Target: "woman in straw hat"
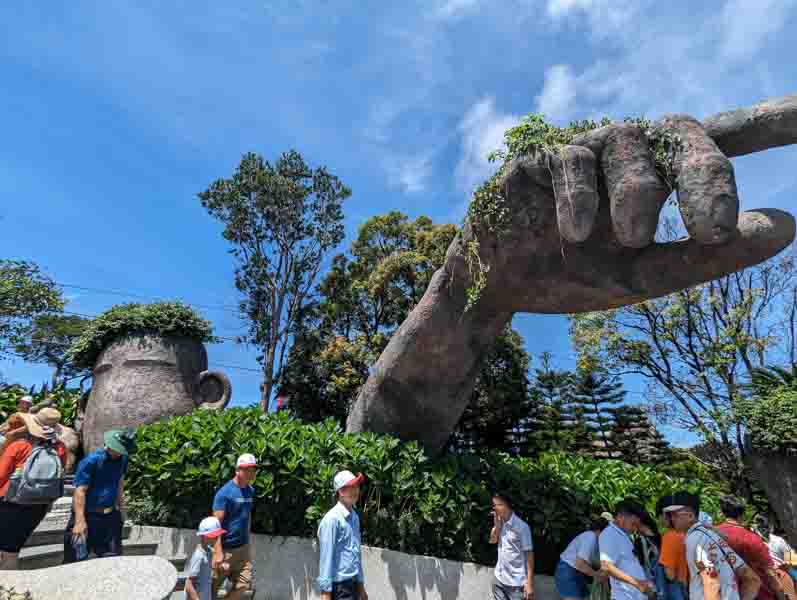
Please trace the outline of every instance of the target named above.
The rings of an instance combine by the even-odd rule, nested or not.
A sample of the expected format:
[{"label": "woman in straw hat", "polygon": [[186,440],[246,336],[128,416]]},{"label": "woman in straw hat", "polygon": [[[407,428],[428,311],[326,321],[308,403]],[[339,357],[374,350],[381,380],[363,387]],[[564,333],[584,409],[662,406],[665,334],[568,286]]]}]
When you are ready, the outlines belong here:
[{"label": "woman in straw hat", "polygon": [[15,439],[6,441],[0,457],[0,522],[3,526],[0,530],[0,569],[17,569],[19,551],[50,509],[47,504],[35,505],[23,505],[4,501],[12,475],[19,469],[23,468],[27,459],[37,445],[52,444],[64,465],[66,460],[66,450],[63,444],[56,439],[56,428],[62,415],[54,408],[44,408],[35,415],[18,413],[12,417],[14,421]]}]

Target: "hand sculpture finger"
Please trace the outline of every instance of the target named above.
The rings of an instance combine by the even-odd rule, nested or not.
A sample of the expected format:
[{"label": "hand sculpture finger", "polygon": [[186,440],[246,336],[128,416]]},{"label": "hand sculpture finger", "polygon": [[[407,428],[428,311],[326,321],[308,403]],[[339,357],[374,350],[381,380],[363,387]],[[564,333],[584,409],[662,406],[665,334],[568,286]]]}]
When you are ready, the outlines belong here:
[{"label": "hand sculpture finger", "polygon": [[703,244],[720,244],[729,240],[735,234],[739,211],[739,202],[733,167],[731,163],[697,120],[686,116],[671,116],[664,119],[660,126],[675,132],[680,136],[683,147],[679,151],[674,165],[678,192],[679,207],[687,230],[692,238]]},{"label": "hand sculpture finger", "polygon": [[601,164],[610,201],[611,219],[615,236],[622,246],[634,248],[642,248],[653,242],[658,223],[659,213],[671,191],[658,176],[646,136],[640,127],[630,124],[610,126],[601,155]]},{"label": "hand sculpture finger", "polygon": [[556,206],[558,230],[564,239],[572,243],[584,242],[592,232],[599,206],[597,175],[598,166],[596,157],[590,149],[580,146],[566,145],[556,154],[550,154],[549,160]]},{"label": "hand sculpture finger", "polygon": [[709,281],[760,263],[777,254],[793,241],[795,234],[795,219],[788,213],[773,209],[761,209],[742,213],[730,241],[723,245],[711,244],[707,245],[699,240],[692,239],[665,244],[652,245],[639,253],[632,266],[632,286],[640,300],[662,296],[671,292]]}]

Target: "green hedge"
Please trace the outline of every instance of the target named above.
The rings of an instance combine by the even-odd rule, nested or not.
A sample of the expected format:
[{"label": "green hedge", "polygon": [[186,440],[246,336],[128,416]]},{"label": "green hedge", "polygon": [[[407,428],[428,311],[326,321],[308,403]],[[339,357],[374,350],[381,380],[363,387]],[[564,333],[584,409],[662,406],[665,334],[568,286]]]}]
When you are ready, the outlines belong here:
[{"label": "green hedge", "polygon": [[368,478],[360,506],[365,544],[413,553],[488,564],[495,560],[495,548],[487,543],[490,524],[490,490],[498,489],[508,492],[515,500],[517,512],[532,525],[541,572],[551,572],[562,546],[584,527],[591,515],[610,508],[623,497],[634,496],[653,509],[657,496],[684,488],[713,495],[707,501],[708,512],[717,505],[710,484],[671,478],[649,467],[560,455],[546,455],[535,461],[494,454],[485,457],[447,456],[431,462],[415,443],[402,443],[388,436],[343,434],[333,421],[308,426],[283,414],[265,415],[255,408],[203,411],[138,429],[138,451],[133,458],[128,483],[132,517],[144,524],[194,528],[210,510],[214,491],[233,474],[236,456],[246,451],[255,454],[261,466],[257,479],[253,531],[275,535],[313,537],[321,516],[333,505],[331,482],[336,471],[342,468],[363,472]]}]

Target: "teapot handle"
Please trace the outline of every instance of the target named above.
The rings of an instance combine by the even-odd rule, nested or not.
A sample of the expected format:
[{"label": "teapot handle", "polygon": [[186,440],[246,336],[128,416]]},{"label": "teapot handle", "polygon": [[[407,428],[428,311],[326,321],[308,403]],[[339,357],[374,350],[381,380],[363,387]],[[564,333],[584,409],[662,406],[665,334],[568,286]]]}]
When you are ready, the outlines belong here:
[{"label": "teapot handle", "polygon": [[[207,370],[200,373],[197,377],[196,395],[195,402],[199,408],[207,410],[220,410],[225,408],[231,399],[231,382],[224,372],[213,370]],[[215,379],[220,383],[222,389],[220,398],[215,399],[203,400],[201,393],[201,387],[203,382],[208,378]]]}]

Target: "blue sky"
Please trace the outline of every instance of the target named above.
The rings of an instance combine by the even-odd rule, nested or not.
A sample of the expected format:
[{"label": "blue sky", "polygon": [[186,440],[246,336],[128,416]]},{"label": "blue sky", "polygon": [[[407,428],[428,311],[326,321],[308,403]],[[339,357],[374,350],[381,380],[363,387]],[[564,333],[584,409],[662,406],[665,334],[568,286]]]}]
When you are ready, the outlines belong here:
[{"label": "blue sky", "polygon": [[[343,1],[205,2],[105,2],[5,3],[0,9],[0,73],[5,86],[0,98],[0,256],[35,260],[58,282],[201,304],[221,336],[242,333],[242,325],[226,307],[235,303],[231,264],[219,227],[202,209],[195,195],[216,178],[230,174],[243,152],[254,150],[271,159],[289,148],[297,148],[312,165],[324,164],[354,190],[345,208],[349,237],[366,217],[394,209],[443,221],[461,221],[469,191],[491,172],[484,156],[500,144],[502,132],[527,112],[540,111],[558,123],[581,118],[687,112],[699,117],[797,90],[793,58],[797,25],[797,0],[727,0],[722,2],[578,0],[449,0],[391,3]],[[795,207],[797,147],[735,160],[743,207]],[[523,315],[515,321],[534,355],[549,350],[560,366],[573,364],[565,319],[553,316]],[[66,288],[70,311],[93,314],[132,298]],[[227,343],[209,348],[210,364],[257,368],[253,351]],[[225,367],[233,382],[235,405],[257,400],[259,377],[253,372]],[[0,367],[7,378],[31,384],[45,380],[48,368],[5,361]],[[629,380],[630,399],[641,399],[642,382]]]}]

